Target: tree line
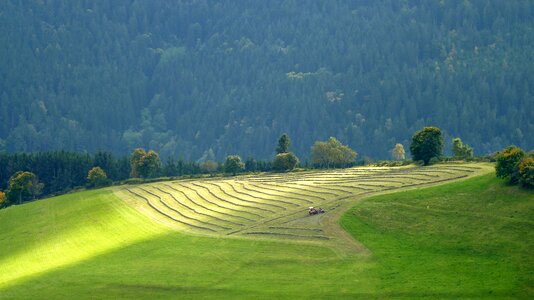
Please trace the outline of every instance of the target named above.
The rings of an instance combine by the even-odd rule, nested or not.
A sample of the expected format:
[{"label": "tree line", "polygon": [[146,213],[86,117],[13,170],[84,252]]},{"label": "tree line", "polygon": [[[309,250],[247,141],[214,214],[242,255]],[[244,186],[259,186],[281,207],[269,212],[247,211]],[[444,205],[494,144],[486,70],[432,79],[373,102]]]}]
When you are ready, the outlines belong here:
[{"label": "tree line", "polygon": [[[332,136],[324,141],[316,141],[310,150],[310,160],[303,163],[291,150],[291,140],[285,132],[279,139],[275,149],[276,153],[272,160],[266,161],[256,160],[250,157],[243,161],[239,155],[228,155],[223,163],[218,163],[210,153],[205,154],[202,159],[194,162],[169,158],[163,164],[157,151],[137,148],[127,157],[115,157],[112,153],[100,151],[92,155],[62,151],[29,154],[23,153],[16,154],[0,153],[0,190],[6,190],[0,194],[0,206],[22,203],[43,196],[65,192],[78,187],[96,188],[123,182],[141,182],[148,179],[162,177],[175,177],[191,175],[224,173],[234,175],[244,172],[284,172],[293,170],[298,167],[309,168],[337,168],[350,167],[358,164],[356,158],[358,153]],[[426,127],[412,135],[410,150],[414,162],[425,165],[436,163],[443,159],[443,150],[444,144],[441,130],[436,127]],[[522,161],[514,159],[513,168],[517,178],[527,185],[532,175],[532,158]],[[460,138],[455,138],[452,144],[454,159],[473,159],[473,149],[462,142]],[[391,156],[394,161],[404,164],[412,162],[405,160],[404,146],[398,142],[391,151]],[[516,150],[507,150],[500,156],[510,156],[523,158],[524,152]],[[506,177],[509,173],[497,171],[498,176]],[[397,163],[386,163],[386,165],[400,165]],[[130,180],[138,177],[141,181]],[[507,154],[512,151],[516,156]],[[360,164],[367,163],[360,160]]]}]

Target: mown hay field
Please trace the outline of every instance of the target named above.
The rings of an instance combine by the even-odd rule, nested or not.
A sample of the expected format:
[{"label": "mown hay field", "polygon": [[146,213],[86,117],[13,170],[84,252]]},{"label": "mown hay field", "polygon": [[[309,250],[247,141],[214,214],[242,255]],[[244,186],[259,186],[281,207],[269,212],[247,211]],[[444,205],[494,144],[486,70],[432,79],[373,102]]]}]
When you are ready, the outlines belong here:
[{"label": "mown hay field", "polygon": [[[119,197],[156,219],[181,231],[196,234],[286,239],[315,242],[331,241],[338,246],[337,240],[343,236],[335,225],[332,219],[340,216],[335,210],[345,210],[351,203],[365,196],[402,189],[415,188],[461,179],[488,171],[488,165],[480,164],[451,164],[426,167],[362,167],[330,170],[266,174],[209,179],[169,181],[124,187],[116,192]],[[309,207],[322,208],[326,213],[312,216],[308,214]]]}]

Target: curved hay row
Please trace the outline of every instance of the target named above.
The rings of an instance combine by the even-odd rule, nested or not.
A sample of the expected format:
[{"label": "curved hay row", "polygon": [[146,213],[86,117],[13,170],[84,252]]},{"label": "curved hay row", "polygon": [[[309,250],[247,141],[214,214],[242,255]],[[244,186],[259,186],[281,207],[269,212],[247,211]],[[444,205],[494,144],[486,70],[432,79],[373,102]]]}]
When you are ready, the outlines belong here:
[{"label": "curved hay row", "polygon": [[169,214],[168,214],[160,209],[156,206],[147,198],[140,194],[135,192],[130,189],[126,189],[127,191],[136,196],[146,201],[148,205],[159,213],[173,220],[186,226],[192,227],[194,228],[216,232],[214,229],[209,228],[201,226],[190,224],[181,220],[177,219]]},{"label": "curved hay row", "polygon": [[164,206],[173,211],[182,217],[191,221],[197,222],[206,225],[216,227],[227,230],[229,230],[233,228],[223,226],[216,224],[204,221],[185,215],[177,209],[165,202],[161,196],[150,191],[145,188],[141,187],[138,188],[146,193],[158,198],[159,200]]},{"label": "curved hay row", "polygon": [[[352,194],[352,192],[337,188],[329,187],[324,186],[322,183],[310,182],[298,182],[297,185],[303,186],[309,188],[310,191],[313,191],[313,188],[316,188],[322,190],[330,191],[334,193],[335,192],[341,192],[347,194]],[[338,197],[342,195],[336,194],[336,197]]]},{"label": "curved hay row", "polygon": [[[157,186],[153,186],[153,187],[161,192],[166,194],[170,196],[176,203],[197,214],[200,215],[204,216],[220,221],[228,223],[239,226],[244,226],[244,224],[238,223],[225,219],[220,218],[215,216],[212,214],[207,214],[197,210],[187,205],[181,201],[180,201],[171,193]],[[187,200],[191,202],[189,199]]]},{"label": "curved hay row", "polygon": [[[256,216],[256,217],[260,218],[264,217],[260,215],[259,214],[244,210],[240,210],[221,205],[215,202],[211,201],[207,198],[202,195],[198,190],[183,184],[176,184],[184,188],[189,190],[194,193],[201,199],[204,201],[222,209],[228,210],[237,213],[245,213]],[[235,206],[237,206],[230,202],[226,202],[229,203]],[[231,215],[233,214],[228,214]],[[235,216],[237,215],[232,215]]]},{"label": "curved hay row", "polygon": [[[240,204],[226,200],[226,199],[220,197],[214,193],[207,187],[197,183],[191,183],[191,184],[197,187],[204,189],[213,197],[223,202],[225,202],[238,206],[255,209],[272,213],[275,213],[275,211],[255,206]],[[248,200],[233,196],[227,193],[216,184],[207,182],[204,184],[208,184],[216,186],[220,190],[226,195],[230,198],[235,199],[239,201],[253,203],[257,205],[266,205],[271,206],[285,210],[285,208],[280,206],[259,202]]]},{"label": "curved hay row", "polygon": [[238,191],[233,185],[226,182],[223,182],[228,185],[229,185],[233,192],[241,195],[248,196],[248,197],[261,199],[267,201],[284,203],[285,204],[295,206],[295,207],[299,207],[300,205],[295,203],[277,199],[275,199],[260,197],[253,196],[247,193]]},{"label": "curved hay row", "polygon": [[265,192],[266,191],[252,189],[246,186],[246,184],[241,182],[236,182],[236,184],[240,184],[242,189],[248,191],[260,194],[266,195],[272,197],[283,197],[286,199],[292,199],[297,201],[301,201],[305,202],[309,204],[312,204],[313,202],[309,200],[300,198],[292,197],[288,197],[285,195],[274,194]]},{"label": "curved hay row", "polygon": [[[254,187],[260,189],[278,192],[283,193],[287,193],[304,197],[309,197],[318,199],[322,201],[326,201],[326,198],[312,195],[304,194],[292,191],[283,191],[279,189],[281,186],[278,185],[265,183],[264,182],[262,186],[259,186],[256,184],[249,183],[249,185]],[[287,188],[289,187],[285,187],[283,185],[282,188]]]},{"label": "curved hay row", "polygon": [[210,208],[197,202],[190,197],[185,192],[175,188],[173,186],[163,183],[163,185],[171,189],[184,195],[190,202],[195,204],[197,206],[201,207],[206,210],[211,212],[233,218],[237,218],[245,220],[252,222],[255,222],[255,220],[245,217],[241,216],[237,216],[216,210]]}]

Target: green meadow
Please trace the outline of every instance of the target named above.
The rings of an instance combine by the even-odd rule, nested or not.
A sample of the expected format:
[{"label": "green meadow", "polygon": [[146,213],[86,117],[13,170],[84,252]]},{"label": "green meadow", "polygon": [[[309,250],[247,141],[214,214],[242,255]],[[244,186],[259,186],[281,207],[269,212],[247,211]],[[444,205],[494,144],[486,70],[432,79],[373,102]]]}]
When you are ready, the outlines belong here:
[{"label": "green meadow", "polygon": [[[448,168],[378,169],[357,169],[341,171],[309,172],[214,180],[159,183],[79,192],[0,210],[0,299],[27,299],[90,298],[105,299],[130,298],[334,298],[339,299],[412,298],[529,298],[533,296],[533,261],[534,193],[504,184],[485,169],[453,167]],[[306,206],[318,204],[328,209],[321,216],[307,216]]]}]

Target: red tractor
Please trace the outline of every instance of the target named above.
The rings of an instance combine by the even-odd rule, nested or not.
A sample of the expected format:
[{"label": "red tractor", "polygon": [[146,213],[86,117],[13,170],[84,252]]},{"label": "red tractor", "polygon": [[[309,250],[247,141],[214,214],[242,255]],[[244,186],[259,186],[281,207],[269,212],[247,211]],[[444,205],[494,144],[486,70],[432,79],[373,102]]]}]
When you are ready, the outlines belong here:
[{"label": "red tractor", "polygon": [[325,213],[325,211],[321,208],[316,209],[315,207],[309,207],[309,215],[312,216],[310,215],[315,215]]}]

